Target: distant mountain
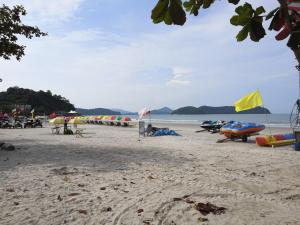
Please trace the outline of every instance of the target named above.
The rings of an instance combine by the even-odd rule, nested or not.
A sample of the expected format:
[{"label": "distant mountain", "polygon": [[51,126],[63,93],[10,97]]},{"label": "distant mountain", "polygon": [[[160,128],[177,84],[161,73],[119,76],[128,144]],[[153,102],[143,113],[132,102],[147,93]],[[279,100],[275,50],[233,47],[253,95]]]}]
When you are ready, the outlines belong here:
[{"label": "distant mountain", "polygon": [[266,108],[260,107],[258,107],[248,110],[242,111],[237,113],[234,106],[223,106],[219,107],[205,106],[196,107],[190,106],[186,106],[188,107],[183,107],[172,111],[172,114],[187,114],[185,115],[194,114],[268,114],[272,113]]},{"label": "distant mountain", "polygon": [[76,108],[76,110],[79,114],[84,115],[119,115],[122,113],[108,109],[102,108],[86,109],[80,108]]},{"label": "distant mountain", "polygon": [[[167,107],[163,107],[163,108],[151,110],[151,114],[171,114],[171,113],[173,110]],[[136,115],[139,113],[137,112],[133,112],[121,109],[116,108],[112,108],[114,109],[110,109],[117,112],[119,112],[123,115]]]},{"label": "distant mountain", "polygon": [[153,110],[151,110],[151,114],[171,114],[173,110],[167,107],[162,107],[164,108]]},{"label": "distant mountain", "polygon": [[133,112],[121,109],[116,109],[114,108],[110,110],[118,112],[120,112],[121,115],[134,115],[139,114],[137,112]]}]

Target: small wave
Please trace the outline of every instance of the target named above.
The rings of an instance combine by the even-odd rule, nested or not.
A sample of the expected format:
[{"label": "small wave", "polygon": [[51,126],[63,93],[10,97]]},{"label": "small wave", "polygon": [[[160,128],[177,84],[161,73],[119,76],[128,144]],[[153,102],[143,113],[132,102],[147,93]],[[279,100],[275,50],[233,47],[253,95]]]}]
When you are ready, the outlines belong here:
[{"label": "small wave", "polygon": [[[197,120],[177,120],[159,119],[143,119],[147,122],[161,123],[178,124],[199,124],[203,121]],[[290,128],[290,124],[288,123],[268,123],[270,124],[265,123],[264,125],[267,127],[278,128]]]},{"label": "small wave", "polygon": [[290,124],[284,123],[271,123],[269,124],[263,124],[267,127],[278,128],[290,128]]},{"label": "small wave", "polygon": [[143,119],[147,122],[151,122],[149,121],[153,122],[162,123],[167,123],[182,124],[198,124],[201,122],[198,120],[173,120],[157,119]]}]

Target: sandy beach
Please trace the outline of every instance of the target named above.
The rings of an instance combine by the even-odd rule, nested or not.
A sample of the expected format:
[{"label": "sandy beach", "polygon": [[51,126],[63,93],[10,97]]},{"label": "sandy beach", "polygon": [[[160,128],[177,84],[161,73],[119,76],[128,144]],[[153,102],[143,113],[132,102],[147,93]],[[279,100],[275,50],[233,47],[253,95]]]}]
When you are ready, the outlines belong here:
[{"label": "sandy beach", "polygon": [[[252,137],[248,143],[236,142],[215,143],[222,136],[205,132],[195,133],[200,127],[193,125],[162,124],[158,126],[166,126],[177,131],[182,136],[145,137],[138,140],[137,128],[112,127],[93,125],[82,125],[86,130],[83,139],[72,136],[51,134],[51,127],[31,129],[0,129],[1,142],[10,143],[16,146],[16,151],[0,151],[0,225],[33,224],[50,224],[137,225],[185,225],[208,224],[259,224],[263,225],[288,224],[300,224],[300,153],[293,150],[292,146],[275,148],[264,148],[256,146]],[[225,208],[221,212],[207,214],[199,211],[199,203],[208,203]],[[272,128],[272,133],[282,133],[289,130]]]}]

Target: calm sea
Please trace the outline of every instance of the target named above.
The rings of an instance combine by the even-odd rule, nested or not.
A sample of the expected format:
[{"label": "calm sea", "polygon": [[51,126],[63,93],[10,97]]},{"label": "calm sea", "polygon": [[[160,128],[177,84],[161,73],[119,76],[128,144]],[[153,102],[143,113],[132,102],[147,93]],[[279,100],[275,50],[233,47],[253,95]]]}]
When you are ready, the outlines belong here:
[{"label": "calm sea", "polygon": [[[287,114],[267,114],[269,115],[261,114],[206,114],[204,115],[151,115],[152,122],[169,123],[195,124],[199,124],[201,122],[205,120],[213,120],[211,121],[220,120],[231,121],[252,122],[264,124],[268,124],[272,127],[290,127],[289,116],[291,115]],[[131,118],[137,119],[137,116],[133,115],[130,115]],[[149,120],[149,116],[145,120]]]}]

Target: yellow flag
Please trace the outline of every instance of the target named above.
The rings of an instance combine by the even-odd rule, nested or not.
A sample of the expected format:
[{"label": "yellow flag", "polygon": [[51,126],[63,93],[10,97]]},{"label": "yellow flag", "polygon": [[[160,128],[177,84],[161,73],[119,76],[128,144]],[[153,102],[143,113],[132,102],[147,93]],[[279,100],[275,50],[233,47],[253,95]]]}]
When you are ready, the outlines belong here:
[{"label": "yellow flag", "polygon": [[263,104],[262,98],[259,91],[255,91],[247,95],[235,102],[235,108],[236,112],[240,112],[241,111],[246,110],[257,107],[258,106],[262,106]]}]

